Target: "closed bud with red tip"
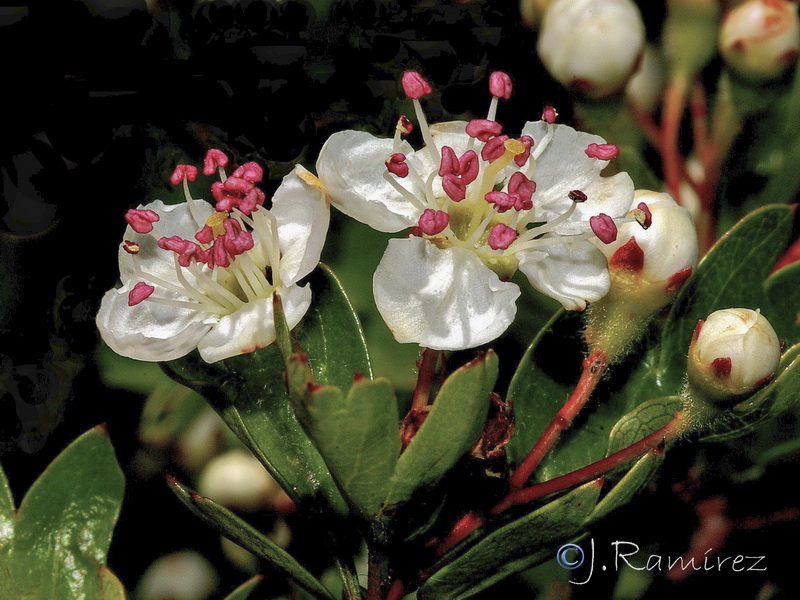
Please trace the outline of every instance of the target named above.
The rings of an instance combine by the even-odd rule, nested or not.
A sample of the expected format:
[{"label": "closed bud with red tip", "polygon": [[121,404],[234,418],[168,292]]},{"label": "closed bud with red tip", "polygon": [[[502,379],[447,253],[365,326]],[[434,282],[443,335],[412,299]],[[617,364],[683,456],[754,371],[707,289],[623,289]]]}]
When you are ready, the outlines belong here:
[{"label": "closed bud with red tip", "polygon": [[757,310],[741,308],[730,308],[713,312],[707,319],[698,323],[689,349],[688,364],[688,380],[690,396],[699,394],[704,398],[716,403],[739,399],[752,393],[772,379],[780,361],[781,345],[773,328],[764,316]]}]

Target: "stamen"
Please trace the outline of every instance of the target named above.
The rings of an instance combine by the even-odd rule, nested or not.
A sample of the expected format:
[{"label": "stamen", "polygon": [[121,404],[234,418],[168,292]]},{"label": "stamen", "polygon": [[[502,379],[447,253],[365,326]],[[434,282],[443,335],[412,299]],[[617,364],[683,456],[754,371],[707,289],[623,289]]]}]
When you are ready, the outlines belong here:
[{"label": "stamen", "polygon": [[128,240],[124,240],[122,246],[123,249],[129,254],[133,255],[137,255],[140,250],[140,246],[136,243]]},{"label": "stamen", "polygon": [[468,150],[463,154],[459,160],[459,172],[464,183],[468,185],[477,179],[480,171],[480,166],[477,154],[472,150]]},{"label": "stamen", "polygon": [[647,230],[651,226],[652,222],[652,214],[650,210],[648,205],[642,202],[637,205],[637,209],[634,209],[633,216],[643,229]]},{"label": "stamen", "polygon": [[518,238],[518,232],[514,229],[502,223],[497,223],[492,229],[487,241],[488,245],[494,250],[505,250]]},{"label": "stamen", "polygon": [[502,132],[502,125],[495,121],[484,119],[474,119],[466,125],[465,131],[470,137],[477,138],[479,141],[486,142],[493,137],[499,136]]},{"label": "stamen", "polygon": [[616,240],[617,236],[617,227],[613,219],[606,214],[602,213],[589,219],[591,229],[600,240],[605,244],[609,244]]},{"label": "stamen", "polygon": [[442,178],[442,186],[447,196],[455,202],[461,202],[466,196],[466,183],[456,175],[448,174]]},{"label": "stamen", "polygon": [[131,227],[136,233],[143,234],[150,233],[153,229],[152,223],[156,222],[160,220],[160,216],[154,211],[146,209],[129,209],[125,215],[125,219]]},{"label": "stamen", "polygon": [[495,207],[485,216],[473,233],[463,244],[466,247],[471,247],[475,245],[485,233],[486,228],[499,212],[496,204]]},{"label": "stamen", "polygon": [[386,181],[407,200],[422,209],[427,208],[427,204],[419,199],[419,198],[407,189],[391,176],[388,171],[383,174],[384,181]]},{"label": "stamen", "polygon": [[201,253],[201,248],[195,243],[176,236],[160,238],[157,242],[159,248],[175,252],[178,257],[178,262],[180,266],[187,267],[192,260],[196,260],[196,254]]},{"label": "stamen", "polygon": [[400,115],[396,128],[402,135],[409,135],[413,130],[413,125],[409,119],[404,115]]},{"label": "stamen", "polygon": [[406,96],[413,100],[417,100],[423,96],[432,93],[431,87],[419,73],[415,71],[406,71],[402,76],[401,83]]},{"label": "stamen", "polygon": [[588,198],[586,194],[580,190],[573,190],[568,193],[569,199],[576,203],[580,203],[585,202]]},{"label": "stamen", "polygon": [[440,233],[448,226],[450,217],[449,214],[443,211],[430,209],[425,209],[419,219],[418,225],[424,234],[431,236],[436,235]]},{"label": "stamen", "polygon": [[507,188],[509,195],[514,196],[518,196],[514,206],[518,211],[523,210],[529,210],[533,207],[532,196],[536,190],[536,183],[528,178],[524,173],[518,171],[513,174],[509,180]]},{"label": "stamen", "polygon": [[481,158],[486,161],[492,163],[501,157],[505,152],[505,143],[510,137],[503,135],[490,139],[484,146],[481,151]]},{"label": "stamen", "polygon": [[528,160],[530,156],[534,141],[532,137],[524,135],[517,139],[525,146],[525,151],[515,156],[514,160],[518,167],[523,167]]},{"label": "stamen", "polygon": [[479,197],[485,198],[485,195],[491,190],[494,185],[495,177],[512,161],[513,157],[525,150],[524,145],[517,140],[512,139],[508,139],[503,142],[504,152],[502,156],[492,162],[484,169],[481,186],[479,193]]},{"label": "stamen", "polygon": [[407,177],[409,173],[409,166],[405,163],[406,159],[406,155],[401,153],[393,153],[385,162],[388,171],[398,177],[403,178]]},{"label": "stamen", "polygon": [[610,160],[616,158],[619,154],[619,148],[613,144],[600,144],[592,143],[585,149],[585,153],[588,157],[603,160]]},{"label": "stamen", "polygon": [[548,105],[544,109],[542,116],[542,120],[549,124],[554,124],[557,118],[558,114],[555,108]]},{"label": "stamen", "polygon": [[173,185],[178,185],[187,180],[191,182],[195,182],[198,173],[198,169],[194,165],[178,164],[170,177],[170,183]]},{"label": "stamen", "polygon": [[[562,223],[570,218],[577,208],[577,204],[573,202],[564,213],[542,225],[529,229],[520,236],[520,241],[528,240],[553,230]],[[526,214],[525,218],[521,219],[517,227],[523,227],[535,219],[535,215],[533,211]]]},{"label": "stamen", "polygon": [[155,289],[153,286],[149,285],[143,281],[139,281],[128,294],[128,306],[131,307],[136,305],[148,298],[154,293]]},{"label": "stamen", "polygon": [[[225,306],[230,313],[246,304],[234,294],[215,280],[203,274],[197,263],[193,262],[188,267],[189,271],[193,274],[198,285],[203,288],[204,296],[223,306]],[[182,279],[182,283],[188,287],[187,292],[190,288],[186,282],[181,273],[179,276]],[[176,260],[176,271],[180,272]]]},{"label": "stamen", "polygon": [[209,149],[204,159],[203,174],[207,176],[213,175],[216,170],[224,168],[229,162],[227,155],[220,150],[216,149]]},{"label": "stamen", "polygon": [[490,191],[484,197],[485,201],[490,204],[494,204],[498,213],[504,213],[514,207],[515,202],[511,195],[507,193],[498,191]]},{"label": "stamen", "polygon": [[554,131],[555,129],[553,124],[548,122],[547,128],[547,132],[545,136],[533,150],[532,155],[534,160],[531,166],[533,166],[538,159],[543,153],[549,145],[554,136]]},{"label": "stamen", "polygon": [[254,162],[246,162],[233,172],[232,177],[240,178],[253,183],[262,181],[263,177],[263,168],[258,164]]},{"label": "stamen", "polygon": [[496,71],[491,73],[489,81],[489,89],[493,97],[502,98],[506,100],[510,98],[512,91],[512,83],[510,77],[505,73],[500,71]]},{"label": "stamen", "polygon": [[441,161],[438,175],[442,177],[449,174],[453,174],[454,175],[459,173],[459,161],[453,149],[448,146],[443,146],[441,150]]}]

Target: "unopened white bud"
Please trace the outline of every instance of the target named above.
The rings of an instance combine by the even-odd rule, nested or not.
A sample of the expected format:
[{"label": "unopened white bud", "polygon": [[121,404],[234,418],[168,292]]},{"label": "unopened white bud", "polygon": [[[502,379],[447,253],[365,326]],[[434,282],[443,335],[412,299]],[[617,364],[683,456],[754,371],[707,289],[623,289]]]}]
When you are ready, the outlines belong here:
[{"label": "unopened white bud", "polygon": [[773,377],[780,361],[781,345],[773,328],[760,311],[741,308],[731,308],[715,311],[704,321],[698,322],[689,351],[688,366],[689,385],[711,401],[721,401],[739,398],[753,392]]},{"label": "unopened white bud", "polygon": [[635,107],[649,114],[653,113],[660,106],[666,79],[664,61],[656,49],[648,45],[644,49],[642,57],[636,70],[626,85],[625,92],[626,99]]},{"label": "unopened white bud", "polygon": [[800,27],[797,4],[784,0],[749,0],[732,9],[725,17],[720,30],[719,42],[721,54],[730,68],[744,78],[757,83],[772,80],[779,77],[795,64],[800,46]]},{"label": "unopened white bud", "polygon": [[699,254],[696,230],[689,211],[678,205],[669,194],[645,190],[636,190],[628,216],[637,218],[640,222],[627,222],[619,225],[617,239],[609,244],[598,244],[599,249],[606,255],[611,271],[626,271],[639,280],[660,286],[661,291],[671,294],[678,290],[696,266]]},{"label": "unopened white bud", "polygon": [[198,485],[198,493],[234,510],[251,511],[269,506],[280,491],[278,484],[252,454],[237,450],[231,450],[211,460],[202,471]]},{"label": "unopened white bud", "polygon": [[184,550],[160,557],[153,562],[145,571],[138,584],[136,597],[140,600],[207,600],[217,588],[218,576],[212,565],[199,553],[189,550]]},{"label": "unopened white bud", "polygon": [[216,455],[220,450],[223,434],[226,427],[225,423],[213,409],[207,407],[197,415],[177,440],[175,447],[176,459],[179,464],[186,469],[192,471],[198,470]]},{"label": "unopened white bud", "polygon": [[644,25],[638,7],[630,0],[553,0],[544,16],[537,46],[539,57],[551,75],[564,86],[579,92],[591,98],[599,98],[621,91],[634,71],[643,49],[645,37]]}]

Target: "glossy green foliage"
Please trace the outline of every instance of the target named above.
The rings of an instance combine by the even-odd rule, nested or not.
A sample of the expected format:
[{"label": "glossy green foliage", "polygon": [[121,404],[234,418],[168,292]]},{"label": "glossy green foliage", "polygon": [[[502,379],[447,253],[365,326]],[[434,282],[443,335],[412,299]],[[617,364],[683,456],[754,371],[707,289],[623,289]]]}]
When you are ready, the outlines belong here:
[{"label": "glossy green foliage", "polygon": [[176,495],[192,512],[219,532],[247,550],[267,561],[274,568],[296,583],[315,598],[322,600],[329,600],[333,598],[328,590],[310,573],[288,553],[253,527],[227,509],[207,498],[193,492],[173,479],[169,479],[170,488]]},{"label": "glossy green foliage", "polygon": [[542,561],[552,554],[556,546],[575,536],[596,506],[601,487],[597,481],[592,481],[530,513],[489,533],[451,562],[436,571],[419,590],[418,597],[422,600],[458,600],[466,598],[512,574],[519,572]]},{"label": "glossy green foliage", "polygon": [[397,403],[391,383],[385,379],[370,380],[362,378],[354,382],[346,394],[337,388],[327,386],[319,388],[310,394],[308,403],[312,421],[312,436],[344,493],[359,510],[366,515],[376,514],[387,494],[391,476],[395,469],[401,447]]},{"label": "glossy green foliage", "polygon": [[[317,449],[300,424],[291,403],[284,379],[284,362],[275,344],[248,354],[238,356],[211,364],[206,363],[196,354],[166,363],[165,367],[174,377],[203,394],[220,414],[232,430],[259,459],[293,499],[298,502],[311,501],[324,503],[341,513],[347,513],[346,504]],[[371,369],[359,323],[337,279],[329,269],[321,266],[308,280],[314,294],[312,305],[302,322],[292,333],[295,342],[307,356],[312,372],[319,383],[348,389],[356,373],[371,377]]]},{"label": "glossy green foliage", "polygon": [[490,351],[454,371],[443,383],[423,424],[397,462],[384,503],[389,506],[408,500],[417,488],[433,484],[448,472],[453,466],[478,440],[487,417],[491,394],[498,376],[498,360],[495,352]]},{"label": "glossy green foliage", "polygon": [[263,579],[262,575],[257,575],[252,578],[238,587],[227,596],[226,596],[225,600],[247,600],[252,592]]},{"label": "glossy green foliage", "polygon": [[97,427],[84,434],[67,447],[48,467],[33,484],[16,510],[4,475],[0,472],[0,597],[10,600],[41,600],[90,598],[116,600],[124,598],[124,591],[116,578],[103,566],[123,497],[124,479],[104,427]]}]

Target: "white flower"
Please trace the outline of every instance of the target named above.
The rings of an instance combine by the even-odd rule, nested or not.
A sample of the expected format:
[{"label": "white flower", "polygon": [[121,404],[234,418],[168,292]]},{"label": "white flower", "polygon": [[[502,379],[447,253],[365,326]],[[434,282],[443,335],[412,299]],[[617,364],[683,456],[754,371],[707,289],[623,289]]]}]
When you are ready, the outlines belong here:
[{"label": "white flower", "polygon": [[719,35],[720,52],[728,65],[740,75],[756,82],[765,82],[779,77],[795,64],[800,46],[800,22],[796,3],[785,0],[749,0],[733,8],[724,18]]},{"label": "white flower", "polygon": [[275,340],[272,292],[279,291],[290,328],[297,324],[310,306],[311,290],[296,283],[317,265],[329,223],[329,209],[326,193],[315,177],[300,166],[286,176],[274,195],[270,211],[263,208],[264,195],[254,184],[261,179],[261,169],[254,163],[245,164],[227,178],[223,169],[228,160],[220,151],[209,151],[204,174],[219,172],[221,181],[211,186],[216,208],[205,201],[191,198],[187,181],[195,181],[197,168],[180,164],[172,178],[173,184],[183,184],[188,201],[173,206],[157,201],[128,212],[129,225],[119,252],[121,287],[105,293],[96,321],[104,341],[118,354],[143,361],[165,361],[178,358],[197,348],[204,361],[213,362],[268,346]]},{"label": "white flower", "polygon": [[781,345],[773,328],[764,316],[758,311],[742,308],[732,308],[715,311],[704,321],[698,322],[689,351],[688,372],[690,384],[701,390],[712,399],[719,400],[738,397],[752,392],[772,378],[780,362]]},{"label": "white flower", "polygon": [[561,84],[593,98],[598,98],[621,91],[634,71],[643,50],[645,38],[645,29],[638,7],[630,0],[554,0],[545,12],[537,44],[537,52],[548,72]]},{"label": "white flower", "polygon": [[616,233],[615,221],[623,221],[633,196],[633,183],[625,173],[603,178],[599,174],[618,150],[601,138],[553,123],[556,111],[546,109],[546,121],[528,122],[517,140],[502,134],[502,126],[494,120],[499,97],[508,98],[512,91],[507,74],[495,72],[489,82],[493,97],[487,118],[428,125],[418,99],[431,89],[416,72],[403,75],[405,93],[412,99],[425,146],[417,152],[401,137],[412,130],[408,118],[400,117],[394,139],[383,139],[361,131],[336,132],[323,146],[317,164],[318,175],[336,208],[382,232],[397,232],[413,226],[412,237],[391,240],[374,276],[373,287],[377,307],[398,341],[413,342],[432,349],[453,350],[474,347],[496,339],[513,321],[519,288],[508,280],[519,268],[537,290],[561,302],[566,309],[580,310],[609,291],[609,277],[605,258],[590,240],[597,234],[610,241]]}]

